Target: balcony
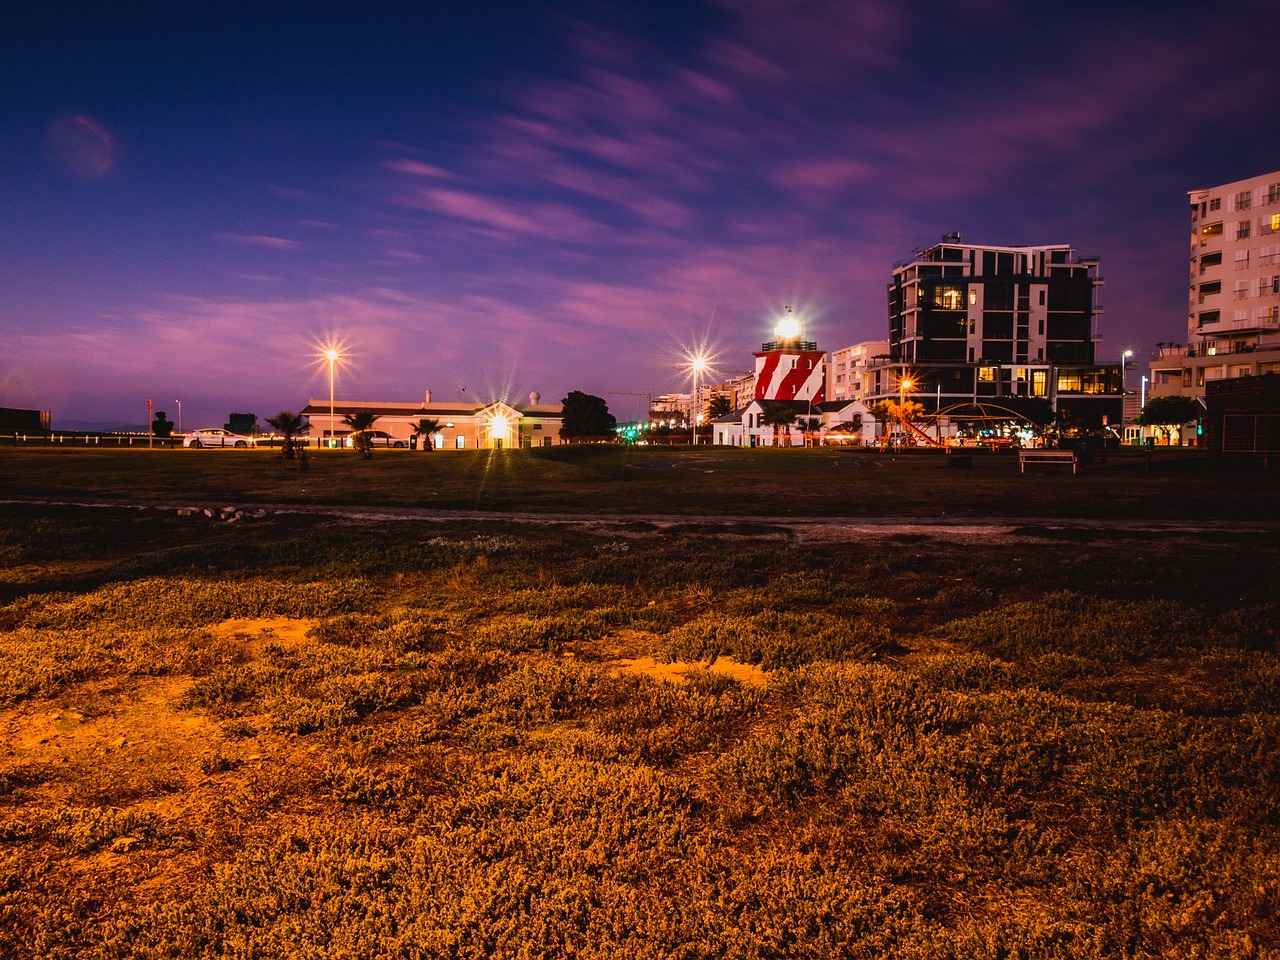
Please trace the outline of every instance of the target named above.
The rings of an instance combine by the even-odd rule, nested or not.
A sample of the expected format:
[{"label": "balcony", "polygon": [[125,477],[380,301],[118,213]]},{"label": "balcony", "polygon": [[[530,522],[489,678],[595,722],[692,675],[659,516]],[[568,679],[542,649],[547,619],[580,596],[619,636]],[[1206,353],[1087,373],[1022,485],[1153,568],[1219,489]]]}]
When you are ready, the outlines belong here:
[{"label": "balcony", "polygon": [[1234,320],[1220,320],[1216,322],[1203,324],[1197,328],[1197,333],[1202,336],[1220,336],[1244,333],[1262,333],[1280,330],[1280,318],[1274,317],[1266,317],[1258,319]]}]

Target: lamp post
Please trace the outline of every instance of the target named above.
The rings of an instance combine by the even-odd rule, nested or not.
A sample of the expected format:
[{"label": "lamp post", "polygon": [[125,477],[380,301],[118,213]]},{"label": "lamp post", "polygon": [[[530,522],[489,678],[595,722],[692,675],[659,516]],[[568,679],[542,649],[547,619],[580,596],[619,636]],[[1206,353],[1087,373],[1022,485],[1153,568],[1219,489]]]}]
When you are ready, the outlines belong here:
[{"label": "lamp post", "polygon": [[699,401],[699,384],[700,376],[707,366],[707,358],[700,354],[691,359],[690,364],[692,375],[692,391],[690,417],[692,425],[692,445],[697,445],[697,432],[700,416],[698,411]]},{"label": "lamp post", "polygon": [[1122,354],[1122,395],[1127,394],[1127,366],[1129,358],[1133,356],[1133,350],[1125,350]]},{"label": "lamp post", "polygon": [[916,385],[909,375],[904,374],[900,377],[899,386],[899,399],[898,418],[900,429],[900,433],[904,441],[906,432],[905,428],[906,420],[904,408],[905,406],[905,395],[908,390],[913,390]]},{"label": "lamp post", "polygon": [[336,423],[334,399],[334,378],[335,364],[340,358],[339,352],[331,347],[324,351],[324,357],[328,361],[330,398],[330,448],[334,447],[336,438]]},{"label": "lamp post", "polygon": [[177,431],[180,436],[182,433],[182,404],[180,400],[175,399],[175,403],[177,406]]}]

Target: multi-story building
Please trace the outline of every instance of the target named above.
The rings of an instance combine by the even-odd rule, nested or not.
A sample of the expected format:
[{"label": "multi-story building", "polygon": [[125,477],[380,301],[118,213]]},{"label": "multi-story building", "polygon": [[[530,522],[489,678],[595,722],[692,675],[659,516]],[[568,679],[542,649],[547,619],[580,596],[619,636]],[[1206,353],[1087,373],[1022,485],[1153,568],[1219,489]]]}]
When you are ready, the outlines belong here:
[{"label": "multi-story building", "polygon": [[907,381],[914,399],[929,411],[1000,398],[1042,398],[1083,426],[1092,429],[1122,421],[1124,385],[1122,363],[1097,364],[1095,352],[1101,309],[1097,295],[1102,282],[1098,258],[1078,256],[1069,245],[1001,246],[967,244],[955,233],[895,266],[889,288],[889,358],[873,363],[867,372],[870,399],[897,399]]},{"label": "multi-story building", "polygon": [[868,368],[875,358],[888,358],[889,344],[887,340],[863,342],[831,352],[826,371],[827,393],[828,400],[848,400],[861,399],[868,391]]},{"label": "multi-story building", "polygon": [[1280,170],[1268,174],[1207,189],[1189,190],[1191,218],[1187,344],[1160,344],[1150,363],[1150,396],[1186,395],[1204,399],[1206,382],[1280,372]]}]

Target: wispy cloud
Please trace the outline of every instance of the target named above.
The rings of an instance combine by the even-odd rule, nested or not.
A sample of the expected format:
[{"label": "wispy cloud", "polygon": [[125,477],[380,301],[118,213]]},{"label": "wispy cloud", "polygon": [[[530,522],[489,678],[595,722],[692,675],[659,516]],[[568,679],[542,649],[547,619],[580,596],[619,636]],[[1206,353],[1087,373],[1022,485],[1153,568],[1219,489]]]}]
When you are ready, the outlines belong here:
[{"label": "wispy cloud", "polygon": [[261,247],[270,249],[295,251],[304,249],[304,245],[298,241],[280,237],[265,235],[248,235],[232,233],[223,233],[219,235],[221,239],[238,244]]}]

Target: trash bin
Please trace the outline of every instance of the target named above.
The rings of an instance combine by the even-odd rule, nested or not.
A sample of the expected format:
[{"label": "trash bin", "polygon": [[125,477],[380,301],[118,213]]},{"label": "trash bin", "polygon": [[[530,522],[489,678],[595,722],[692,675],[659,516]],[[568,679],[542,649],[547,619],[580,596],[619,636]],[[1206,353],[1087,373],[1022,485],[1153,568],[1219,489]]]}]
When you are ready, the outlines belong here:
[{"label": "trash bin", "polygon": [[418,441],[417,434],[409,436],[409,449],[413,450],[417,450]]}]

